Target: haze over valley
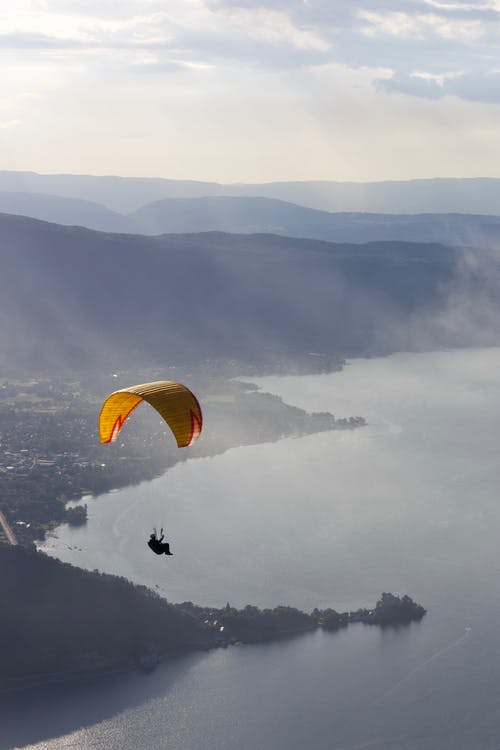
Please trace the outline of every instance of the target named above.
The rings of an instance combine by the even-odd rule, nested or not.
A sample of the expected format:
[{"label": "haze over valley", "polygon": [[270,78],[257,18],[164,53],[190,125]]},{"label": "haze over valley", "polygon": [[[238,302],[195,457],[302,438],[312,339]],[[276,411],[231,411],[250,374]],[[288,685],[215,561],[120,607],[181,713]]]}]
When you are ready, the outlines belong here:
[{"label": "haze over valley", "polygon": [[[132,355],[154,363],[188,361],[222,358],[272,364],[311,352],[340,355],[399,350],[440,343],[444,345],[469,344],[470,330],[456,331],[433,330],[432,317],[446,314],[450,294],[475,295],[479,270],[473,268],[468,279],[460,277],[468,256],[464,252],[436,244],[385,242],[349,245],[263,235],[248,236],[213,233],[162,236],[157,238],[99,233],[80,228],[64,227],[21,217],[3,215],[0,220],[3,237],[0,315],[9,323],[2,331],[5,372],[19,366],[48,368],[98,366],[103,357],[108,367],[125,361]],[[495,268],[496,260],[486,251],[484,261]],[[496,335],[494,330],[483,330],[484,337]],[[431,317],[420,327],[420,317]]]}]

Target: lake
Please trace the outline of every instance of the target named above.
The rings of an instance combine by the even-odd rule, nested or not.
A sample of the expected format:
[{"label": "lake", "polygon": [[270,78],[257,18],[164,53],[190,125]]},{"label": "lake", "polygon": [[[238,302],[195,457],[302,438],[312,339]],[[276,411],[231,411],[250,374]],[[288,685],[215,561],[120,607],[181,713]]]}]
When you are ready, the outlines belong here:
[{"label": "lake", "polygon": [[[47,750],[77,748],[197,750],[203,748],[349,750],[368,748],[383,750],[494,750],[500,747],[499,543],[500,348],[398,355],[350,362],[342,372],[315,376],[258,378],[255,382],[263,389],[309,411],[332,411],[337,417],[362,415],[370,424],[352,431],[335,431],[268,444],[233,449],[219,456],[182,462],[156,480],[88,500],[89,521],[85,528],[60,527],[43,545],[46,552],[83,567],[116,573],[155,588],[171,601],[233,606],[289,604],[309,611],[316,606],[343,609],[372,606],[382,591],[410,595],[429,610],[423,621],[406,628],[388,629],[357,625],[338,633],[314,633],[273,644],[234,647],[195,655],[162,666],[152,674],[97,680],[72,691],[62,688],[20,699],[7,695],[0,710],[0,748],[25,747]],[[145,544],[151,526],[164,524],[174,557],[153,559]]]}]

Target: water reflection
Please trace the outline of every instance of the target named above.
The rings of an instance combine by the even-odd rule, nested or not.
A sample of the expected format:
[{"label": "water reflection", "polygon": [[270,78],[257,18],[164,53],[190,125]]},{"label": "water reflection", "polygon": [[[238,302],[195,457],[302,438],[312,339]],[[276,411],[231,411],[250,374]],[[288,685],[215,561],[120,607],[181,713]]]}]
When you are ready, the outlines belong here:
[{"label": "water reflection", "polygon": [[58,737],[56,747],[72,747],[71,742],[65,743],[61,738],[76,731],[83,735],[86,728],[108,721],[130,710],[146,710],[150,702],[169,695],[177,683],[182,680],[206,658],[208,654],[196,654],[181,658],[160,666],[155,672],[147,675],[132,673],[109,675],[77,682],[70,682],[22,691],[1,691],[0,696],[0,750],[5,750],[42,743],[41,747],[54,747],[50,741],[46,746],[44,741]]}]

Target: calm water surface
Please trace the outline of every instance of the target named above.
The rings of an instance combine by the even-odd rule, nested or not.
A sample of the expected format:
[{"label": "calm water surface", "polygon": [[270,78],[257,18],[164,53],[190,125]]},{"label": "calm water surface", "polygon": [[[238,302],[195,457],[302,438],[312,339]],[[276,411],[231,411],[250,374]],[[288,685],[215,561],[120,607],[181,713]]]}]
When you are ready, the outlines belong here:
[{"label": "calm water surface", "polygon": [[[81,566],[120,574],[155,587],[171,601],[267,606],[285,603],[309,610],[316,606],[346,608],[373,604],[383,590],[409,594],[430,610],[422,622],[396,631],[355,625],[338,634],[316,633],[275,644],[231,648],[185,658],[145,676],[128,676],[80,687],[77,692],[54,689],[41,696],[3,697],[0,710],[0,748],[29,747],[39,750],[106,748],[113,750],[166,747],[173,750],[220,748],[343,750],[359,748],[425,750],[498,750],[500,746],[500,508],[498,499],[500,427],[500,349],[408,355],[353,361],[340,373],[320,376],[261,378],[258,385],[309,411],[328,410],[339,416],[364,415],[370,426],[233,450],[213,458],[186,461],[155,481],[87,501],[90,521],[84,529],[59,528],[43,547],[48,553]],[[153,523],[167,528],[175,557],[153,561],[144,543]]]}]

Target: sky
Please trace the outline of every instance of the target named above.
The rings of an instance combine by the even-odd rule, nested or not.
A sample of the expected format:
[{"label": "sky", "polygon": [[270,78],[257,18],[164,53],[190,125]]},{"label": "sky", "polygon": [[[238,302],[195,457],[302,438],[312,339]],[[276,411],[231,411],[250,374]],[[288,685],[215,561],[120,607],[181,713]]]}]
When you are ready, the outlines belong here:
[{"label": "sky", "polygon": [[158,177],[233,182],[265,182],[279,180],[314,180],[365,181],[435,177],[500,177],[500,0],[457,1],[453,0],[239,0],[0,0],[0,169]]}]

